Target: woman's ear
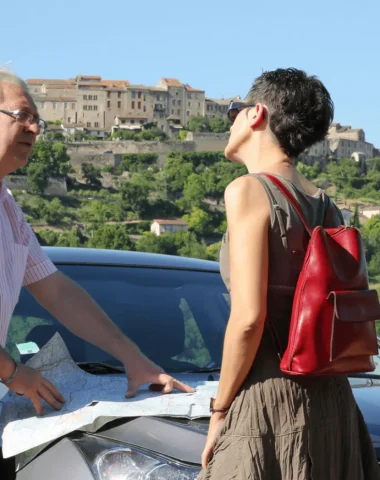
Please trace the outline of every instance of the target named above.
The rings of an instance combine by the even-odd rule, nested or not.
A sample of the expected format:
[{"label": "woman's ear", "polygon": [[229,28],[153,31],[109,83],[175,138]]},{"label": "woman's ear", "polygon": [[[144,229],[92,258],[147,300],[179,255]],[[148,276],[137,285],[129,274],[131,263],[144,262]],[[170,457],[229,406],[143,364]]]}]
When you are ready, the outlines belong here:
[{"label": "woman's ear", "polygon": [[257,103],[254,107],[250,108],[248,112],[249,122],[251,128],[254,129],[258,127],[265,121],[266,117],[266,110],[263,104]]}]

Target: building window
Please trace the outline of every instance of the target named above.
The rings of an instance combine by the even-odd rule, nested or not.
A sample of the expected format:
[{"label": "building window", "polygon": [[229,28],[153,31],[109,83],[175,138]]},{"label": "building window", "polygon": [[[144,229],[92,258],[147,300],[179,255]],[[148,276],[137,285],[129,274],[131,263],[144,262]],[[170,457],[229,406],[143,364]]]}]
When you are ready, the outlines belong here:
[{"label": "building window", "polygon": [[91,127],[91,122],[87,122],[87,127]]},{"label": "building window", "polygon": [[96,100],[98,99],[98,96],[96,95],[94,95],[93,99]]},{"label": "building window", "polygon": [[136,93],[137,92],[133,91],[132,90],[131,95],[132,98],[136,98]]},{"label": "building window", "polygon": [[138,92],[138,99],[141,99],[141,92]]},{"label": "building window", "polygon": [[83,95],[83,100],[87,100],[87,95]]},{"label": "building window", "polygon": [[93,98],[92,94],[91,96],[90,94],[88,97],[88,100],[92,100]]},{"label": "building window", "polygon": [[141,102],[138,102],[138,109],[141,109]]},{"label": "building window", "polygon": [[180,116],[181,112],[178,108],[177,113],[177,115]]},{"label": "building window", "polygon": [[176,99],[172,100],[172,105],[174,106],[176,104],[176,100],[174,100]]},{"label": "building window", "polygon": [[83,110],[87,110],[88,109],[87,105],[83,105]]},{"label": "building window", "polygon": [[187,111],[187,116],[190,116],[190,111]]},{"label": "building window", "polygon": [[188,107],[191,107],[191,102],[188,102]]},{"label": "building window", "polygon": [[111,102],[109,101],[107,101],[107,108],[110,108],[111,106]]},{"label": "building window", "polygon": [[118,101],[118,108],[121,108],[121,101]]},{"label": "building window", "polygon": [[144,120],[140,120],[140,123],[141,125],[144,124]]},{"label": "building window", "polygon": [[179,94],[177,90],[176,92],[176,96],[180,95]]},{"label": "building window", "polygon": [[146,96],[144,93],[143,99],[144,103],[146,100]]},{"label": "building window", "polygon": [[95,122],[94,125],[95,127],[99,127],[99,122]]},{"label": "building window", "polygon": [[157,102],[158,101],[160,101],[160,95],[156,95]]},{"label": "building window", "polygon": [[118,98],[121,98],[121,92],[118,92]]},{"label": "building window", "polygon": [[132,101],[131,108],[134,109],[135,109],[135,103],[136,102]]},{"label": "building window", "polygon": [[110,98],[111,97],[111,93],[109,90],[107,93],[107,98]]},{"label": "building window", "polygon": [[183,101],[179,100],[177,101],[178,105],[181,105],[183,103],[181,102]]},{"label": "building window", "polygon": [[96,105],[94,105],[93,109],[96,110],[98,110],[98,106]]},{"label": "building window", "polygon": [[68,117],[67,121],[68,119],[68,123],[71,123],[71,117]]},{"label": "building window", "polygon": [[53,103],[53,109],[56,109],[56,103]]},{"label": "building window", "polygon": [[131,124],[135,124],[135,120],[133,118],[131,121]]},{"label": "building window", "polygon": [[144,112],[146,112],[146,106],[144,106],[143,109]]}]

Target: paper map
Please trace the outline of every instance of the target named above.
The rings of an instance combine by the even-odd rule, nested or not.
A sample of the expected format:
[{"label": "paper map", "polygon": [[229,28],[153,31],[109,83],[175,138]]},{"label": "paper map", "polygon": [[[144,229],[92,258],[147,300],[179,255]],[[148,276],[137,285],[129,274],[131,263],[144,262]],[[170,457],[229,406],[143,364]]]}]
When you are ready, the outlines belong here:
[{"label": "paper map", "polygon": [[194,382],[189,384],[197,389],[195,393],[188,394],[178,392],[166,395],[152,392],[145,385],[133,399],[125,399],[127,384],[125,374],[95,375],[87,373],[80,369],[72,359],[66,346],[58,332],[46,345],[27,362],[28,365],[41,371],[44,376],[55,385],[65,398],[66,402],[61,411],[56,412],[44,402],[44,416],[38,417],[29,399],[9,391],[5,398],[0,419],[0,427],[2,434],[3,454],[5,458],[16,455],[51,441],[78,429],[94,432],[108,422],[119,417],[146,416],[171,416],[186,417],[191,419],[209,416],[209,398],[216,395],[217,382]]}]

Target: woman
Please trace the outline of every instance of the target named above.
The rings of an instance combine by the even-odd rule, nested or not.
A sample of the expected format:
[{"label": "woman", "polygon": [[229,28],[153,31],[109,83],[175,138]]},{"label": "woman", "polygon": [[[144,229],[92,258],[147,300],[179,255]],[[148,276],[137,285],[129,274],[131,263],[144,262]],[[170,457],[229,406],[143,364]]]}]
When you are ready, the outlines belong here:
[{"label": "woman", "polygon": [[[282,373],[279,367],[279,344],[286,347],[294,289],[303,262],[304,242],[304,228],[294,210],[270,180],[257,173],[267,172],[277,176],[299,201],[310,224],[331,227],[343,224],[342,215],[325,193],[306,180],[295,168],[294,160],[306,149],[325,137],[333,117],[333,104],[327,90],[319,80],[295,69],[279,69],[261,75],[254,83],[244,104],[231,105],[229,116],[233,123],[230,138],[225,153],[229,160],[244,163],[250,173],[234,181],[226,188],[225,197],[228,227],[221,249],[221,273],[231,294],[231,313],[226,332],[220,381],[217,397],[214,401],[207,443],[202,457],[202,470],[198,480],[371,480],[380,478],[379,469],[370,437],[346,377],[291,377]],[[269,329],[269,320],[276,334]]]}]

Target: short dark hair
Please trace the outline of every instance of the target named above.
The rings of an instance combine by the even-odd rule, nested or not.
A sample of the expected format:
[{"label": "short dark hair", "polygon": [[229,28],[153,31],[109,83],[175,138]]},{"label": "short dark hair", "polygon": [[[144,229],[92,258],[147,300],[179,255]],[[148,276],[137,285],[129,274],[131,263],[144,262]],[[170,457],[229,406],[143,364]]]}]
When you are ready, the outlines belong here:
[{"label": "short dark hair", "polygon": [[307,148],[324,139],[334,116],[334,105],[329,93],[321,81],[316,76],[309,76],[303,71],[293,68],[289,68],[265,72],[255,80],[245,100],[250,103],[261,103],[266,105],[269,111],[269,125],[279,144],[286,154],[291,157],[297,157]]}]

